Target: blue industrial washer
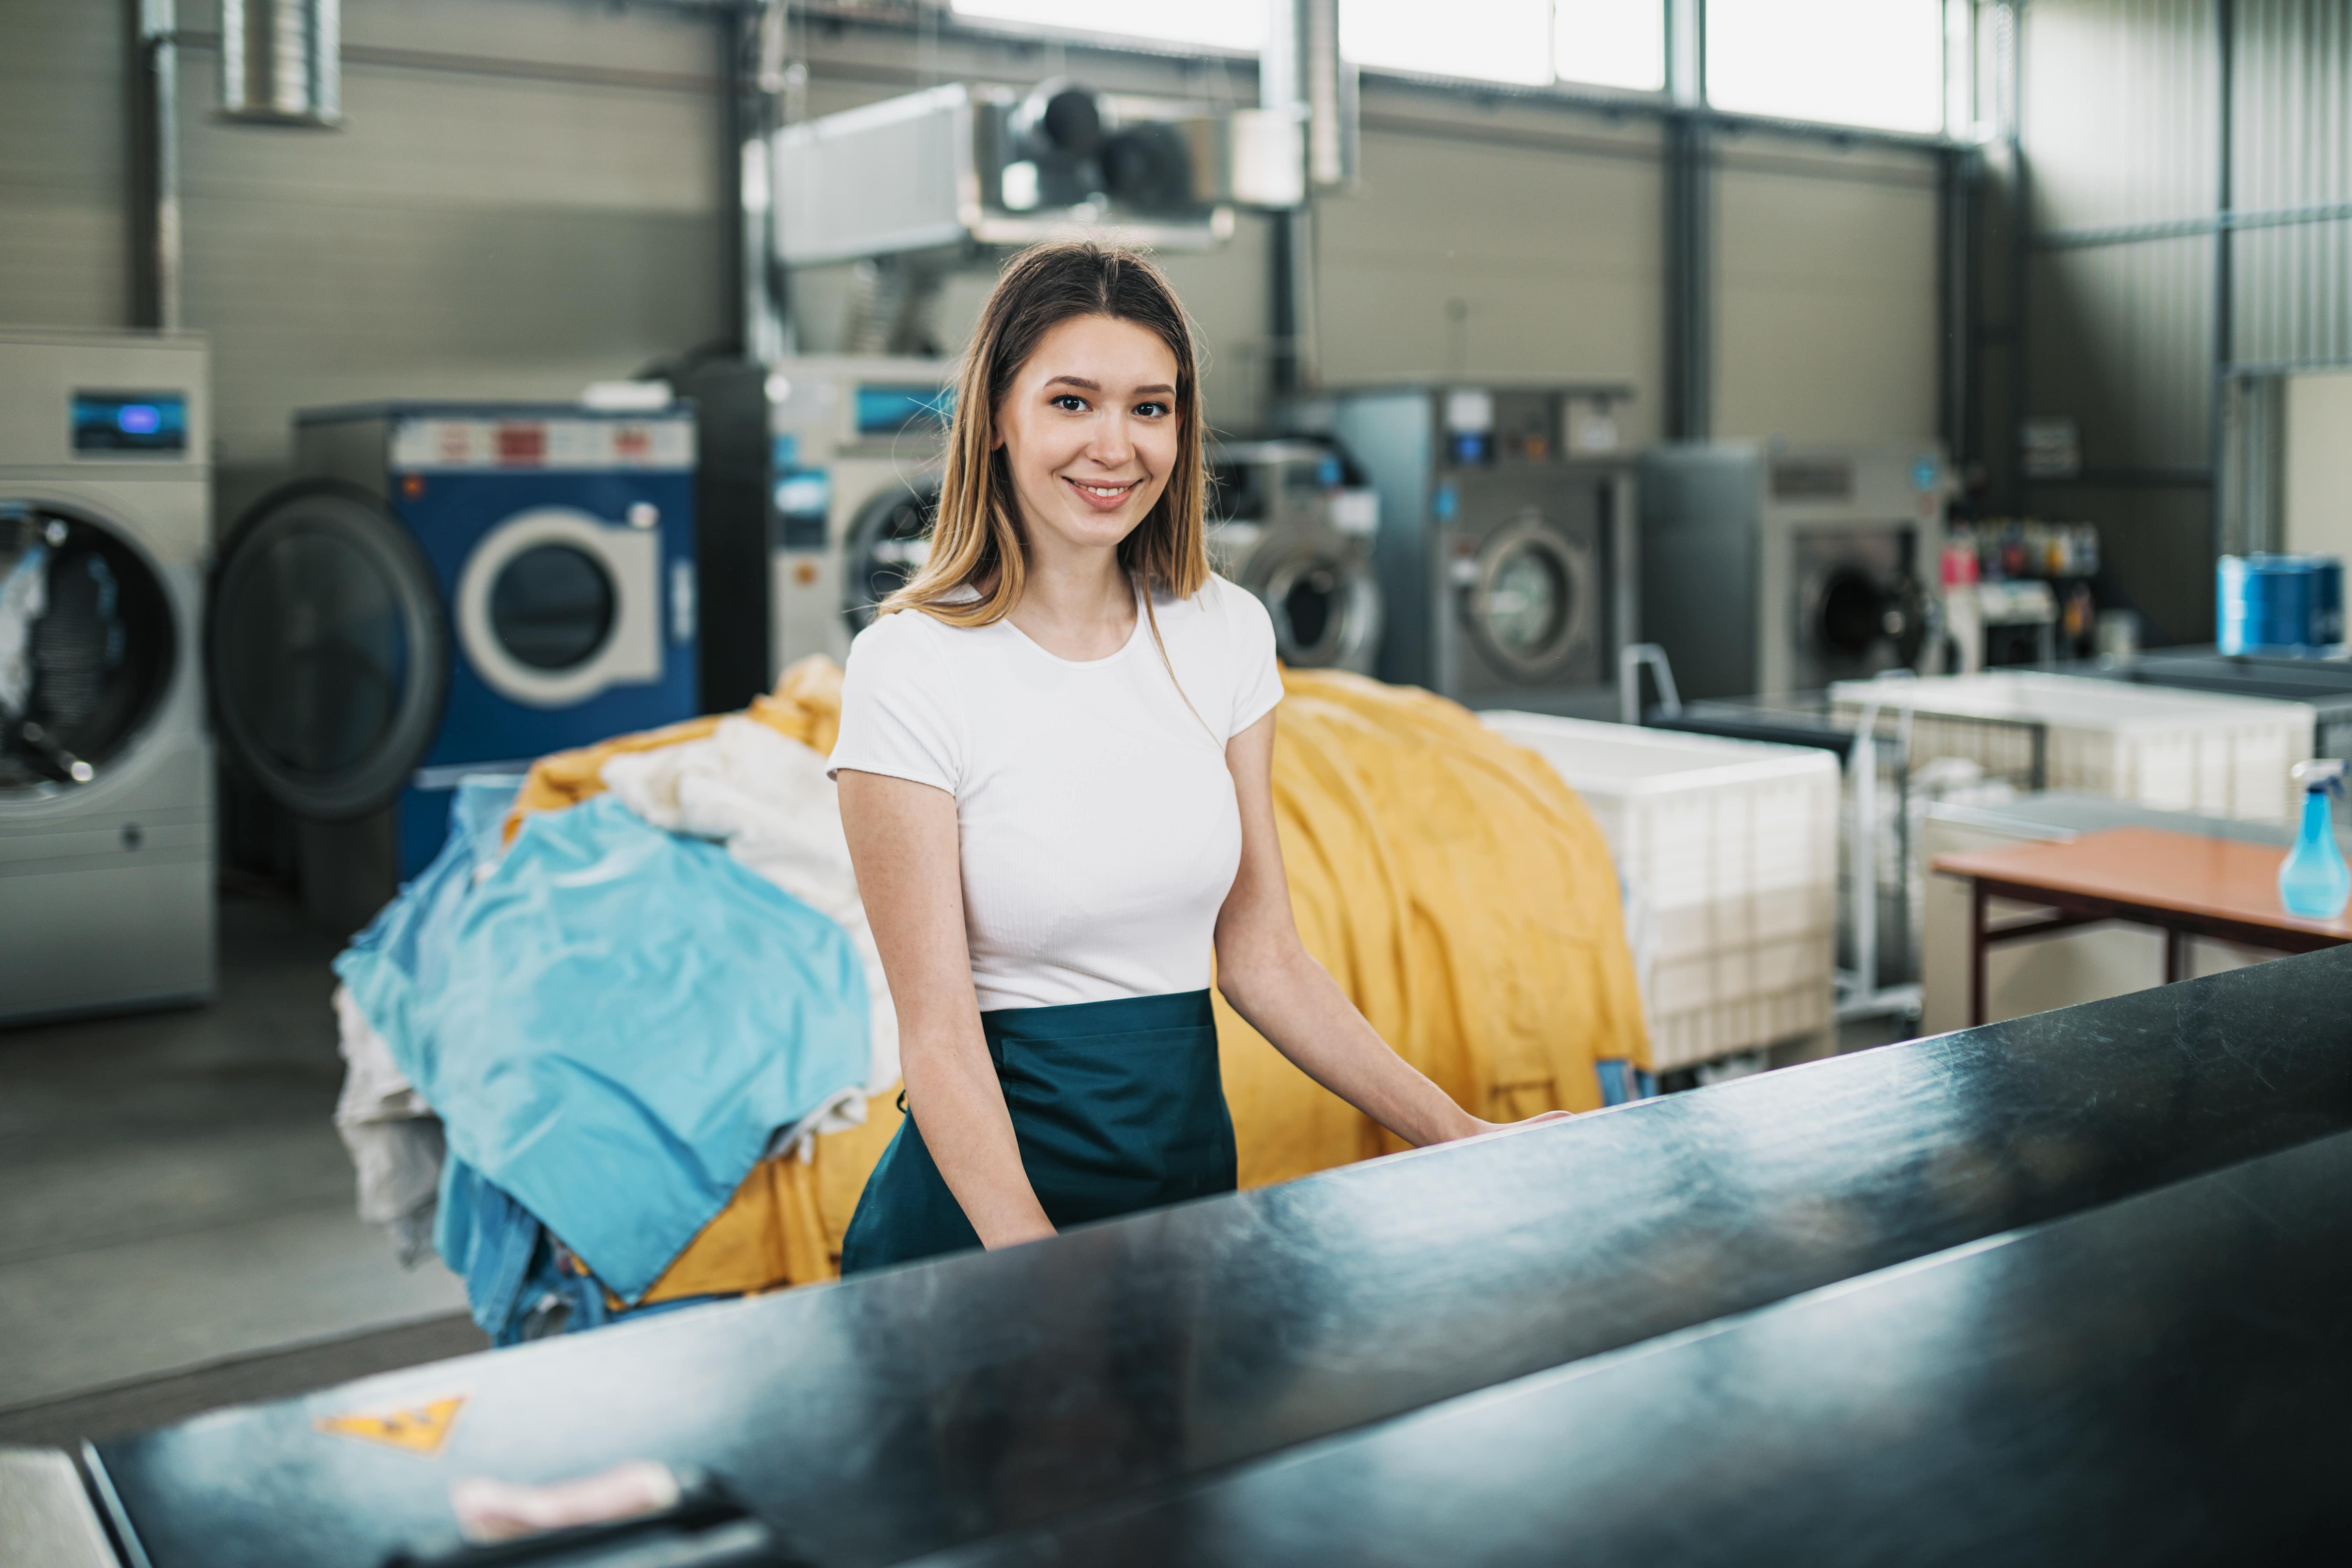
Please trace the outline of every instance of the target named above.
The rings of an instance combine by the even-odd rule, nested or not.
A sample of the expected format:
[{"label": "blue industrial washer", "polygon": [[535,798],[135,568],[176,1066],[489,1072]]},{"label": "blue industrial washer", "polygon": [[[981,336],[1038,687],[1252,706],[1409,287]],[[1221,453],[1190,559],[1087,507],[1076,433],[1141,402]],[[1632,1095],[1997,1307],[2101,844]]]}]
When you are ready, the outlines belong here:
[{"label": "blue industrial washer", "polygon": [[457,781],[475,773],[519,773],[545,753],[691,717],[698,710],[693,408],[684,403],[656,412],[614,412],[574,405],[403,403],[305,411],[295,421],[299,480],[253,510],[224,552],[215,586],[215,657],[217,716],[237,758],[284,806],[311,823],[374,823],[401,879],[415,876],[440,847]]}]

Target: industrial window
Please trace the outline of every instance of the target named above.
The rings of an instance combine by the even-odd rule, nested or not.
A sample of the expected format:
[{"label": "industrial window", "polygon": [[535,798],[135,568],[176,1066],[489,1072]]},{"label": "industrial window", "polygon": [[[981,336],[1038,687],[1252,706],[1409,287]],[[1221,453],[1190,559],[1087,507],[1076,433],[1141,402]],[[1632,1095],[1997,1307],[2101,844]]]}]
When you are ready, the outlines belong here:
[{"label": "industrial window", "polygon": [[[1537,86],[1561,82],[1654,91],[1665,86],[1664,0],[1449,0],[1440,11],[1428,0],[1340,0],[1342,53],[1350,62],[1377,69]],[[1194,0],[1174,6],[1162,0],[950,0],[956,14],[974,20],[1255,52],[1263,47],[1268,9],[1265,0]]]},{"label": "industrial window", "polygon": [[1440,8],[1424,0],[1340,0],[1341,54],[1347,60],[1366,67],[1443,76],[1545,86],[1553,80],[1550,0],[1449,0]]},{"label": "industrial window", "polygon": [[1263,47],[1268,7],[1265,0],[1186,0],[1181,6],[1163,0],[952,0],[952,10],[960,16],[988,22],[1002,22],[1255,52]]},{"label": "industrial window", "polygon": [[1557,77],[1564,82],[1654,91],[1665,86],[1665,36],[1664,0],[1558,0],[1554,30],[1554,61]]},{"label": "industrial window", "polygon": [[1707,0],[1706,48],[1706,95],[1711,106],[1730,111],[1925,133],[1943,130],[1945,94],[1945,23],[1943,0]]}]

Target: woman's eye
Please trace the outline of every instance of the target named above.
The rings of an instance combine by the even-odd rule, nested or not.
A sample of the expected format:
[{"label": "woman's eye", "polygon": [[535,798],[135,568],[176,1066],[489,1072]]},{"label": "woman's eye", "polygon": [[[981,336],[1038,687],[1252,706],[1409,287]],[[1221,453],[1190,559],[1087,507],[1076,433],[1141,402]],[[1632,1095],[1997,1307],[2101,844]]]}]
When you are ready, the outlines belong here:
[{"label": "woman's eye", "polygon": [[1053,405],[1066,412],[1083,412],[1086,405],[1083,399],[1074,395],[1065,394],[1056,396],[1051,400]]},{"label": "woman's eye", "polygon": [[1158,402],[1146,402],[1137,405],[1135,412],[1139,416],[1149,418],[1156,418],[1165,416],[1169,411],[1169,405]]}]

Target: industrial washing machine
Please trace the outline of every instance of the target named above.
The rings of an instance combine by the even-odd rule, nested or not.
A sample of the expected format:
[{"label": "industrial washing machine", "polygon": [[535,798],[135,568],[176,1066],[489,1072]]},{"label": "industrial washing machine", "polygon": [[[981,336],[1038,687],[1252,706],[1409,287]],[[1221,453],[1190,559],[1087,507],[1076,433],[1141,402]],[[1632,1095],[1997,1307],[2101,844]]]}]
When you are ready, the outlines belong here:
[{"label": "industrial washing machine", "polygon": [[1932,440],[1899,446],[1776,449],[1759,443],[1693,443],[1654,447],[1640,459],[1642,621],[1647,639],[1666,647],[1681,692],[1686,697],[1783,696],[1917,663],[1929,637],[1929,597],[1923,577],[1938,557],[1952,481],[1943,453]]},{"label": "industrial washing machine", "polygon": [[1622,453],[1617,417],[1633,393],[1620,384],[1507,385],[1432,383],[1318,392],[1286,404],[1281,418],[1289,431],[1333,438],[1362,468],[1379,500],[1373,560],[1387,616],[1376,672],[1389,681],[1423,686],[1475,708],[1507,708],[1596,718],[1612,717],[1617,650],[1634,637],[1633,468]]},{"label": "industrial washing machine", "polygon": [[304,412],[296,420],[297,481],[257,503],[225,546],[215,576],[209,639],[221,735],[245,770],[300,822],[305,899],[318,919],[341,926],[362,919],[440,849],[455,784],[468,773],[520,773],[541,754],[692,717],[698,710],[693,410],[618,412],[567,405],[400,403]]},{"label": "industrial washing machine", "polygon": [[200,631],[211,504],[206,352],[199,340],[178,336],[46,333],[0,331],[0,1022],[201,1000],[215,989],[214,764],[205,721]]},{"label": "industrial washing machine", "polygon": [[849,639],[871,619],[872,607],[908,578],[927,554],[926,534],[937,500],[955,369],[949,363],[914,358],[808,356],[772,362],[714,361],[676,372],[668,378],[699,410],[702,463],[698,487],[708,626],[703,706],[712,712],[741,707],[792,663],[814,653],[845,660]]},{"label": "industrial washing machine", "polygon": [[1205,503],[1208,549],[1216,572],[1258,596],[1271,614],[1280,659],[1295,668],[1337,668],[1371,674],[1379,650],[1384,607],[1371,557],[1379,514],[1377,493],[1351,479],[1345,457],[1330,443],[1296,439],[1221,442],[1209,452],[1210,489]]}]

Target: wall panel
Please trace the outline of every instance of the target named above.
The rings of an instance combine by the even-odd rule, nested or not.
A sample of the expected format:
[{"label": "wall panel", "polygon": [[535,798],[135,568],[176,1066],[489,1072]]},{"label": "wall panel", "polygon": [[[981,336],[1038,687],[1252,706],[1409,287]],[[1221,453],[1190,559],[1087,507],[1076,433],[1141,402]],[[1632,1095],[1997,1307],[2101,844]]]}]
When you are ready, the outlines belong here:
[{"label": "wall panel", "polygon": [[1748,142],[1724,154],[1717,177],[1717,340],[1716,430],[1726,437],[1784,437],[1793,441],[1905,441],[1937,435],[1937,220],[1936,169],[1927,157],[1855,152],[1843,154]]},{"label": "wall panel", "polygon": [[126,319],[130,290],[126,267],[127,108],[121,84],[128,55],[121,6],[95,0],[0,0],[0,321],[77,328],[118,328]]}]

